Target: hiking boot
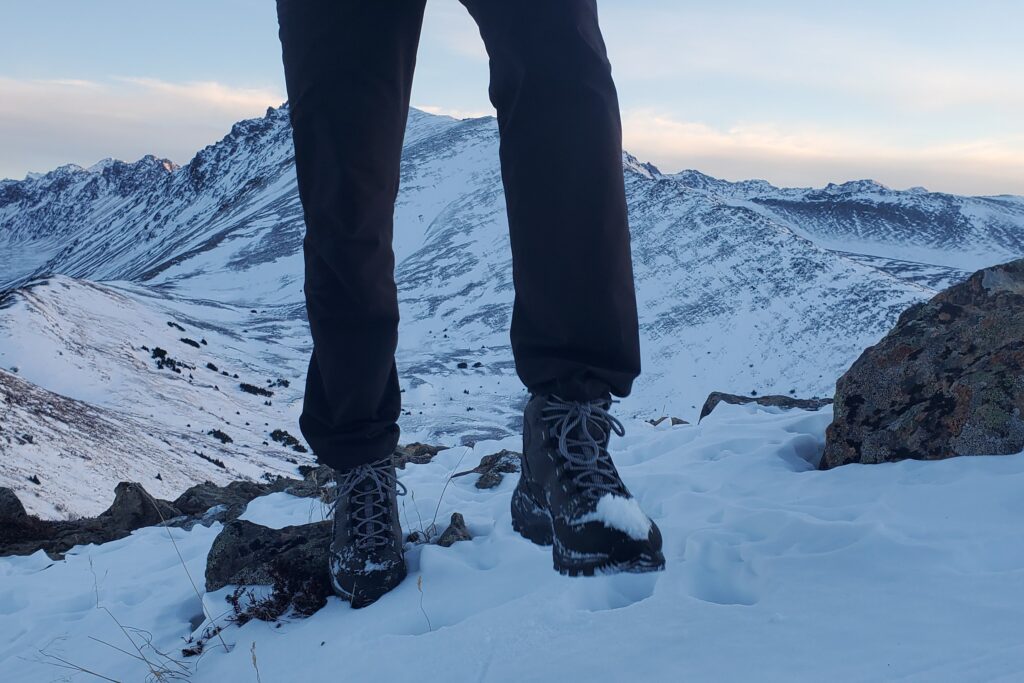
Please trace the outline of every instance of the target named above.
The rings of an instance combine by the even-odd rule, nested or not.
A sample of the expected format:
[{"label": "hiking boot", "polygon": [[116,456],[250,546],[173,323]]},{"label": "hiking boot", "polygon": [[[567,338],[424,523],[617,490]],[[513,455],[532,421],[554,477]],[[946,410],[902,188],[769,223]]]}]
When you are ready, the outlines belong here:
[{"label": "hiking boot", "polygon": [[521,477],[511,500],[513,528],[526,538],[540,545],[553,545],[553,565],[560,573],[573,576],[601,573],[658,571],[664,568],[661,532],[641,509],[621,480],[608,452],[608,444],[612,431],[621,437],[625,429],[608,411],[613,401],[608,397],[582,402],[564,400],[555,395],[534,395],[527,404],[524,415],[524,440]]},{"label": "hiking boot", "polygon": [[333,510],[333,533],[329,554],[331,579],[334,590],[339,597],[350,602],[353,608],[361,608],[374,602],[401,582],[406,576],[402,535],[397,504],[397,495],[405,495],[405,487],[398,481],[392,461],[390,457],[336,474],[337,489]]}]

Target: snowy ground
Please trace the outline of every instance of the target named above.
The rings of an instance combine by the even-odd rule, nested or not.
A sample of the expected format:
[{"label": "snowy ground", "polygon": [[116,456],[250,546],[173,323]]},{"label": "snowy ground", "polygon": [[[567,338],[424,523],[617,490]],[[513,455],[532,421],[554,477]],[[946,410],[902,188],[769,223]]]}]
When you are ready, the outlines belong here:
[{"label": "snowy ground", "polygon": [[[449,473],[475,465],[482,455],[516,445],[513,439],[444,451],[429,465],[411,466],[400,475],[411,494],[402,500],[405,529],[446,522],[452,510],[462,512],[475,538],[446,549],[434,545],[408,548],[409,579],[375,605],[357,612],[335,599],[312,618],[275,625],[257,622],[224,630],[228,654],[214,644],[201,658],[185,660],[191,681],[257,680],[270,681],[313,680],[380,681],[689,680],[913,680],[926,681],[1019,680],[1024,670],[1024,644],[1019,633],[1024,577],[1024,457],[986,457],[839,468],[825,473],[813,469],[831,414],[722,405],[700,425],[670,427],[631,422],[613,449],[625,480],[664,532],[668,565],[664,574],[569,579],[550,570],[550,552],[520,539],[511,529],[508,507],[515,474],[493,491],[476,490],[472,476],[447,481]],[[149,673],[119,622],[148,658],[156,660],[152,647],[176,655],[203,611],[168,534],[201,588],[206,552],[220,526],[189,531],[149,528],[107,545],[78,548],[60,563],[42,556],[0,559],[0,670],[9,681],[93,680],[62,668],[58,658],[119,681],[144,681]],[[274,527],[320,519],[320,504],[278,493],[252,502],[245,517]],[[223,624],[227,589],[203,596],[209,612]]]}]

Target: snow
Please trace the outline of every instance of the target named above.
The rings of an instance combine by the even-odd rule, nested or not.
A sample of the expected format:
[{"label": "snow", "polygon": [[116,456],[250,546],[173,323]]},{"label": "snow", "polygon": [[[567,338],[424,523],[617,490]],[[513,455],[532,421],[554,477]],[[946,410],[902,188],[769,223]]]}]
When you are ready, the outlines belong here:
[{"label": "snow", "polygon": [[594,512],[581,516],[574,521],[578,524],[585,524],[589,522],[601,522],[605,527],[622,531],[635,540],[647,540],[650,530],[650,521],[634,498],[628,498],[609,493],[601,497],[598,501]]},{"label": "snow", "polygon": [[[899,680],[926,681],[1019,680],[1024,654],[1019,635],[1024,579],[1024,456],[963,457],[944,461],[844,467],[822,473],[814,468],[831,414],[721,405],[700,424],[667,427],[626,420],[627,434],[611,444],[617,465],[641,507],[658,523],[665,537],[666,572],[569,579],[551,570],[551,550],[529,544],[510,529],[509,501],[516,475],[507,475],[496,490],[477,490],[470,476],[447,480],[451,473],[517,441],[511,438],[443,451],[428,465],[411,465],[399,473],[410,494],[399,500],[405,530],[444,525],[453,510],[463,513],[474,540],[451,546],[407,546],[408,580],[377,603],[357,612],[335,598],[310,619],[226,627],[227,654],[215,639],[202,657],[185,660],[191,681],[256,680],[253,655],[262,680],[513,681],[554,680]],[[205,617],[177,553],[201,588],[206,553],[220,526],[190,530],[146,528],[114,543],[76,548],[64,561],[51,562],[40,554],[25,558],[0,558],[0,669],[10,681],[50,681],[68,673],[49,654],[118,680],[143,681],[149,672],[134,653],[129,634],[151,660],[155,648],[173,655]],[[273,527],[315,521],[323,515],[321,503],[274,493],[251,503],[244,517]],[[206,611],[224,625],[226,589],[202,596]]]}]

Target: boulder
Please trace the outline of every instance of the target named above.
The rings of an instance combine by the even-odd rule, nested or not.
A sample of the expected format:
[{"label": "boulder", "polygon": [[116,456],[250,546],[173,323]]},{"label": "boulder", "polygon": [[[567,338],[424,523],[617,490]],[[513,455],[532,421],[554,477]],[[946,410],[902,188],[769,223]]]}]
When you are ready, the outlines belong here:
[{"label": "boulder", "polygon": [[330,521],[273,529],[246,521],[237,519],[228,523],[216,538],[209,552],[205,576],[206,590],[212,591],[231,585],[273,585],[277,575],[290,575],[305,577],[318,577],[323,580],[329,594],[328,553],[332,526]]},{"label": "boulder", "polygon": [[890,332],[879,343],[867,349],[837,383],[833,422],[827,430],[822,470],[850,463],[877,463],[911,458],[927,460],[963,455],[990,455],[1013,454],[1024,451],[1024,259],[978,271],[968,279],[905,311]]},{"label": "boulder", "polygon": [[753,403],[764,406],[777,407],[785,409],[798,409],[816,411],[823,407],[832,403],[833,399],[815,397],[808,399],[803,399],[782,395],[746,396],[732,394],[721,392],[711,392],[705,402],[698,419],[698,423],[714,410],[721,403],[736,404],[746,404]]},{"label": "boulder", "polygon": [[0,526],[22,521],[28,517],[27,512],[17,496],[10,488],[0,487]]},{"label": "boulder", "polygon": [[[243,520],[235,520],[227,524],[215,540],[209,552],[205,577],[206,589],[212,592],[230,584],[237,587],[227,598],[235,613],[235,619],[240,625],[253,618],[274,621],[289,612],[296,616],[309,616],[325,605],[329,596],[333,594],[329,572],[328,553],[332,523],[328,521],[278,529],[272,529]],[[250,590],[249,586],[272,586],[270,595],[258,599]]]}]

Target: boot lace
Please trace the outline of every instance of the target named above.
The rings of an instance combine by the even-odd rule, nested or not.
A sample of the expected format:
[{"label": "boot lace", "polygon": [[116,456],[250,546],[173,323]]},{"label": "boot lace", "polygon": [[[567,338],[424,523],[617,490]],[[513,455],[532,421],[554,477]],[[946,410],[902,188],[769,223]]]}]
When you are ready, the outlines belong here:
[{"label": "boot lace", "polygon": [[339,473],[336,477],[337,487],[336,495],[330,508],[331,514],[335,513],[338,502],[343,496],[349,496],[349,517],[355,546],[364,550],[385,546],[393,542],[391,534],[391,517],[390,492],[393,488],[399,496],[406,495],[406,488],[397,478],[393,470],[390,457],[381,460]]},{"label": "boot lace", "polygon": [[607,411],[615,400],[602,398],[585,401],[570,401],[551,394],[541,412],[541,420],[551,424],[551,429],[557,438],[557,452],[564,458],[566,469],[572,473],[571,480],[588,498],[597,499],[608,493],[623,493],[624,487],[613,465],[607,446],[611,433],[622,436],[626,433],[623,425]]}]

